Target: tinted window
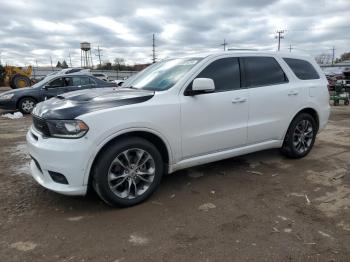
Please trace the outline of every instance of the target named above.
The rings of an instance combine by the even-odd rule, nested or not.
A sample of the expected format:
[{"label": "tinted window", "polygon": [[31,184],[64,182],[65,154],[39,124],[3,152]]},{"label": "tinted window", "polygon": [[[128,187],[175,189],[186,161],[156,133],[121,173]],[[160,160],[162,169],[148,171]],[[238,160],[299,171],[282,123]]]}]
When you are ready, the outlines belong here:
[{"label": "tinted window", "polygon": [[288,82],[285,74],[282,69],[278,63],[274,58],[270,57],[245,57],[241,59],[243,60],[245,71],[245,84],[247,87],[251,87],[271,85],[279,84],[283,83]]},{"label": "tinted window", "polygon": [[315,79],[319,79],[319,76],[317,72],[311,64],[307,61],[298,59],[288,58],[284,58],[284,61],[287,63],[294,73],[299,79],[306,80]]},{"label": "tinted window", "polygon": [[195,77],[198,78],[208,78],[213,79],[215,86],[215,91],[224,91],[238,89],[240,88],[240,72],[238,58],[223,58],[213,62],[204,69],[200,74]]},{"label": "tinted window", "polygon": [[52,87],[60,87],[64,86],[62,78],[58,78],[50,82],[49,86]]},{"label": "tinted window", "polygon": [[90,83],[89,78],[87,77],[81,77],[81,83],[82,87],[84,85],[89,85]]}]

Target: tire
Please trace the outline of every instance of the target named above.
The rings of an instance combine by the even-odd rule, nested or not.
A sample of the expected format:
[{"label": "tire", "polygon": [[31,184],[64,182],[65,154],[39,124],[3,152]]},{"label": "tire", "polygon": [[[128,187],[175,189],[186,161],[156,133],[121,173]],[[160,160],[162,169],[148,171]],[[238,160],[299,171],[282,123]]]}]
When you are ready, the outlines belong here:
[{"label": "tire", "polygon": [[345,105],[349,105],[349,100],[345,100],[344,103]]},{"label": "tire", "polygon": [[21,99],[18,104],[18,109],[24,114],[30,114],[34,108],[37,103],[38,102],[34,99],[30,97],[25,97]]},{"label": "tire", "polygon": [[159,185],[163,174],[163,163],[162,156],[154,145],[145,139],[137,137],[128,137],[115,141],[104,150],[98,158],[94,166],[92,184],[96,192],[103,201],[109,205],[114,206],[126,207],[138,204],[149,198]]},{"label": "tire", "polygon": [[30,86],[31,84],[30,78],[27,77],[19,74],[16,74],[11,78],[10,83],[10,87],[14,89],[26,87]]},{"label": "tire", "polygon": [[309,114],[305,113],[300,113],[294,118],[289,127],[286,135],[284,141],[283,145],[281,149],[282,154],[290,158],[301,158],[306,156],[311,150],[315,141],[316,135],[318,130],[315,119]]}]

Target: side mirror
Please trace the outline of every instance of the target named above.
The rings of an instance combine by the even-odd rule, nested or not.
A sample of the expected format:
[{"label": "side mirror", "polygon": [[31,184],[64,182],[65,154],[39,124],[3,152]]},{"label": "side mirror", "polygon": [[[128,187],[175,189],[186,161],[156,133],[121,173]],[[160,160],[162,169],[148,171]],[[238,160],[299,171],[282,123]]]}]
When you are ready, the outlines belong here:
[{"label": "side mirror", "polygon": [[49,85],[45,85],[45,87],[44,85],[42,89],[47,90],[51,87]]},{"label": "side mirror", "polygon": [[206,93],[210,93],[215,91],[215,85],[213,80],[209,78],[195,78],[192,84],[192,90],[189,90],[189,92],[187,92],[187,95],[194,95]]}]

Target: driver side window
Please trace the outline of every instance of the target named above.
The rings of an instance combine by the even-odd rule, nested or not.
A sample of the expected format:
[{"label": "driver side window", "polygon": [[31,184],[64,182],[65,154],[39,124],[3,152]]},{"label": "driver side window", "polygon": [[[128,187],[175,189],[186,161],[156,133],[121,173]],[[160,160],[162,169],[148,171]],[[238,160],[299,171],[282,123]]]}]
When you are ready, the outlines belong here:
[{"label": "driver side window", "polygon": [[[242,88],[240,86],[240,68],[238,58],[234,57],[228,58],[222,58],[215,61],[210,64],[199,73],[195,78],[209,78],[213,80],[215,85],[215,92],[229,91]],[[191,90],[193,80],[187,88],[187,90]]]},{"label": "driver side window", "polygon": [[62,87],[64,86],[64,83],[62,78],[58,78],[54,80],[49,83],[49,87],[51,88]]}]

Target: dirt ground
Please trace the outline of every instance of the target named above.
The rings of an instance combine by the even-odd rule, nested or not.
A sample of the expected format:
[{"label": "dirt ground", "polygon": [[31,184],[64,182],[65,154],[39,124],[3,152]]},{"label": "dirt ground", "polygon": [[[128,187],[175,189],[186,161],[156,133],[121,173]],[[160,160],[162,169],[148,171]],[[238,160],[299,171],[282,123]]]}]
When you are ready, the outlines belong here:
[{"label": "dirt ground", "polygon": [[319,134],[312,152],[304,159],[292,160],[282,157],[277,150],[270,150],[230,159],[178,172],[164,177],[159,189],[147,202],[131,208],[113,209],[104,204],[94,195],[86,197],[66,197],[46,190],[35,183],[28,172],[29,157],[26,153],[25,134],[31,123],[31,116],[14,120],[0,117],[0,261],[159,261],[350,261],[350,106],[332,107],[331,119],[326,129]]}]

